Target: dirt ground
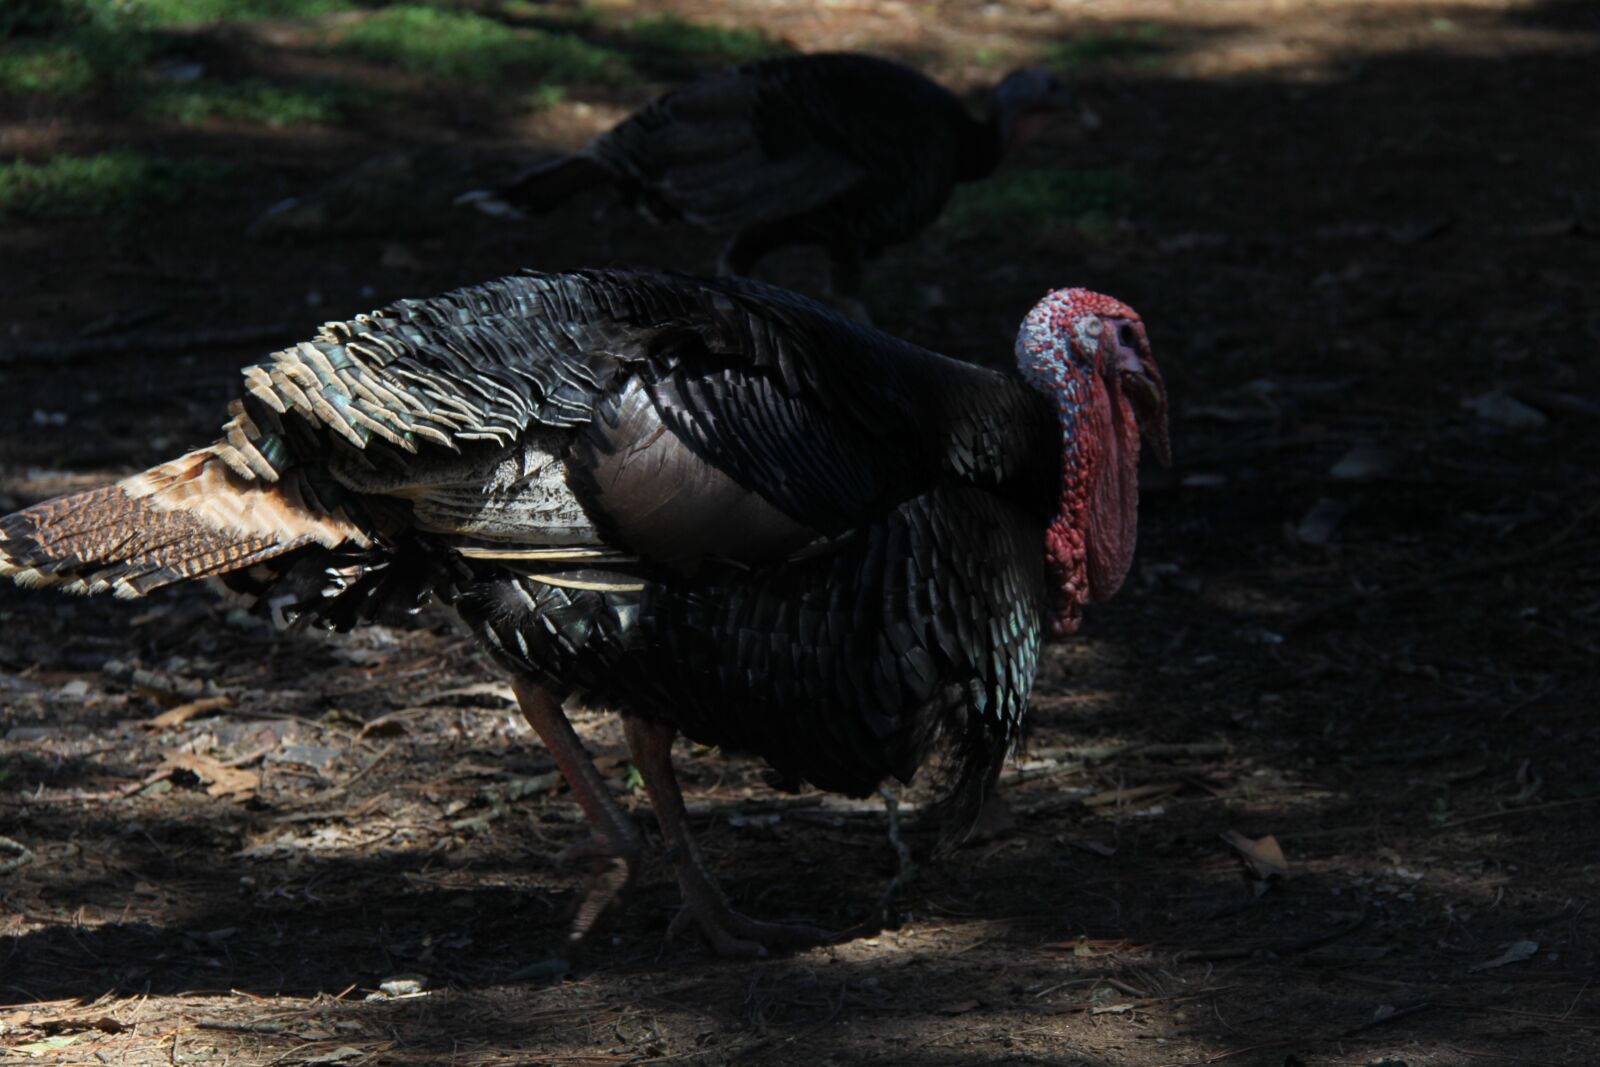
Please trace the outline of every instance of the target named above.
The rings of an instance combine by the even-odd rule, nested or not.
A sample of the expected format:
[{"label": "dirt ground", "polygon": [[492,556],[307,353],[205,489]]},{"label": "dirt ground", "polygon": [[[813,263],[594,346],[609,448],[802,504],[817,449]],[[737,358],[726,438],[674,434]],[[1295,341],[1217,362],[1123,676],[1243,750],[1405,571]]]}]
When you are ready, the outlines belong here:
[{"label": "dirt ground", "polygon": [[[938,227],[872,266],[867,299],[884,326],[953,356],[1005,359],[1016,322],[1045,288],[1079,283],[1114,293],[1143,311],[1174,399],[1173,470],[1146,470],[1139,556],[1127,589],[1046,659],[1007,794],[1015,822],[942,861],[909,819],[919,870],[897,897],[898,929],[782,959],[720,962],[695,941],[662,942],[677,893],[659,859],[599,936],[574,949],[563,938],[580,880],[552,857],[584,833],[577,810],[483,657],[441,618],[341,637],[280,633],[194,589],[130,603],[0,591],[0,1061],[58,1064],[755,1064],[1346,1065],[1584,1064],[1600,1062],[1600,717],[1600,494],[1600,9],[1585,0],[928,3],[684,0],[684,17],[760,29],[798,49],[868,48],[911,59],[964,88],[1050,49],[1082,59],[1075,79],[1103,125],[1057,130],[1008,161],[1007,169],[1115,175],[1117,194],[1089,222],[1020,217]],[[421,84],[408,111],[360,127],[268,129],[220,119],[192,128],[131,121],[99,104],[0,99],[0,158],[135,146],[231,162],[219,189],[116,219],[0,219],[0,508],[109,480],[210,439],[243,364],[333,318],[528,267],[624,263],[709,268],[712,238],[647,225],[593,197],[542,223],[521,226],[359,194],[350,202],[380,217],[268,242],[245,234],[261,211],[395,149],[422,150],[413,179],[447,200],[461,159],[571,147],[663,86],[597,87],[535,114],[498,112]],[[711,864],[742,910],[846,926],[867,914],[896,869],[880,806],[770,794],[755,763],[682,748],[678,760]],[[576,716],[626,803],[647,820],[609,716]],[[303,62],[293,33],[262,23],[231,61],[277,71]],[[820,267],[803,253],[774,260],[769,276],[815,289]]]}]

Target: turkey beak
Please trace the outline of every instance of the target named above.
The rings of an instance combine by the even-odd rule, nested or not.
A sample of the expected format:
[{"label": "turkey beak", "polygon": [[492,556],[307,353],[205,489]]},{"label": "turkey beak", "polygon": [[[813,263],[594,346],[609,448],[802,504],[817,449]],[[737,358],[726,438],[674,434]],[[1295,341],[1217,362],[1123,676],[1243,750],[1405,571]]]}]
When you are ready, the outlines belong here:
[{"label": "turkey beak", "polygon": [[1168,400],[1164,382],[1151,354],[1148,340],[1142,324],[1123,322],[1116,331],[1115,365],[1122,394],[1132,407],[1140,432],[1163,467],[1170,466],[1171,460],[1167,413]]},{"label": "turkey beak", "polygon": [[1137,371],[1124,371],[1121,376],[1122,390],[1132,406],[1142,436],[1153,450],[1158,461],[1164,467],[1171,466],[1171,456],[1167,417],[1167,397],[1164,384],[1141,369]]}]

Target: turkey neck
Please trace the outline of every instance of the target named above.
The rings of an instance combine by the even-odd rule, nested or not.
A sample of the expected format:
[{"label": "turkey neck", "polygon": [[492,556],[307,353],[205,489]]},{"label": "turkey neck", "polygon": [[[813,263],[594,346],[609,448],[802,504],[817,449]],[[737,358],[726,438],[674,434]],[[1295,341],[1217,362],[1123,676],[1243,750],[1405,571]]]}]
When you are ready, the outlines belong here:
[{"label": "turkey neck", "polygon": [[987,116],[982,120],[975,120],[963,110],[961,114],[961,128],[958,135],[961,146],[958,162],[957,181],[980,180],[991,175],[1004,155],[1014,133],[1015,115],[1003,105],[999,95],[991,96]]},{"label": "turkey neck", "polygon": [[957,164],[957,181],[977,181],[982,178],[989,178],[1018,136],[1016,125],[1022,109],[1014,99],[1008,105],[998,89],[989,95],[989,113],[980,122],[963,111],[960,138],[962,142],[962,156]]}]

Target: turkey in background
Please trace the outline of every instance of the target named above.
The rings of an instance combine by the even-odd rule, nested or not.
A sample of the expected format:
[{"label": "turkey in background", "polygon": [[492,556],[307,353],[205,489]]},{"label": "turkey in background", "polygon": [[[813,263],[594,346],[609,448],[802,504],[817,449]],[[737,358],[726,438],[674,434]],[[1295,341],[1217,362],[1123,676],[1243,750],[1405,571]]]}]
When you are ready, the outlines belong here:
[{"label": "turkey in background", "polygon": [[[773,58],[706,75],[647,104],[576,154],[544,162],[505,187],[464,193],[458,200],[493,214],[524,216],[551,211],[579,191],[615,185],[624,199],[656,221],[682,221],[731,236],[716,265],[720,274],[749,275],[765,254],[789,245],[820,245],[830,257],[830,297],[841,309],[865,320],[860,298],[862,260],[917,233],[937,219],[957,183],[982,179],[992,173],[1009,149],[1037,135],[1052,117],[1077,108],[1070,89],[1047,69],[1032,67],[1012,72],[993,90],[986,119],[974,119],[955,95],[910,67],[868,55],[824,53]],[[1085,109],[1086,125],[1099,122]]]}]

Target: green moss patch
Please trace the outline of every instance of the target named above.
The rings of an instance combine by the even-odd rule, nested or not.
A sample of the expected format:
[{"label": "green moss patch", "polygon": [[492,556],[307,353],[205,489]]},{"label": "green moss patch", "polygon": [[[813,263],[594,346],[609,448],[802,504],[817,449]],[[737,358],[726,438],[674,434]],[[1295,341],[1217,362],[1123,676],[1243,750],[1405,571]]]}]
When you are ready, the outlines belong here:
[{"label": "green moss patch", "polygon": [[688,76],[701,70],[739,64],[786,53],[789,47],[756,29],[734,28],[685,20],[670,13],[630,19],[617,25],[618,42],[625,45],[638,66],[663,76]]},{"label": "green moss patch", "polygon": [[132,9],[132,14],[148,24],[170,26],[268,19],[291,19],[315,17],[358,10],[358,5],[351,0],[140,0]]},{"label": "green moss patch", "polygon": [[465,82],[558,85],[577,83],[617,84],[631,80],[632,74],[625,60],[612,50],[568,34],[513,26],[469,12],[443,11],[420,5],[400,5],[380,11],[340,32],[334,47],[361,57],[436,78]]},{"label": "green moss patch", "polygon": [[1148,24],[1101,33],[1094,32],[1077,35],[1054,46],[1046,53],[1045,63],[1053,68],[1073,72],[1093,67],[1114,64],[1130,64],[1136,67],[1150,67],[1158,63],[1171,50],[1162,26]]},{"label": "green moss patch", "polygon": [[185,84],[148,86],[131,104],[132,110],[142,118],[185,125],[199,125],[217,119],[281,127],[301,125],[334,125],[381,109],[389,102],[386,96],[374,90],[337,83],[280,85],[257,79],[228,83],[203,80]]},{"label": "green moss patch", "polygon": [[1068,229],[1090,234],[1107,232],[1135,209],[1138,198],[1131,179],[1124,172],[1112,170],[1034,170],[1004,170],[987,180],[958,188],[944,216],[944,224],[958,235],[993,232],[998,227],[1026,227],[1033,232]]},{"label": "green moss patch", "polygon": [[0,165],[0,214],[31,218],[56,218],[117,215],[152,203],[173,203],[207,183],[224,175],[228,168],[215,162],[198,160],[177,161],[123,150],[88,156],[58,156],[38,164],[20,160]]}]

